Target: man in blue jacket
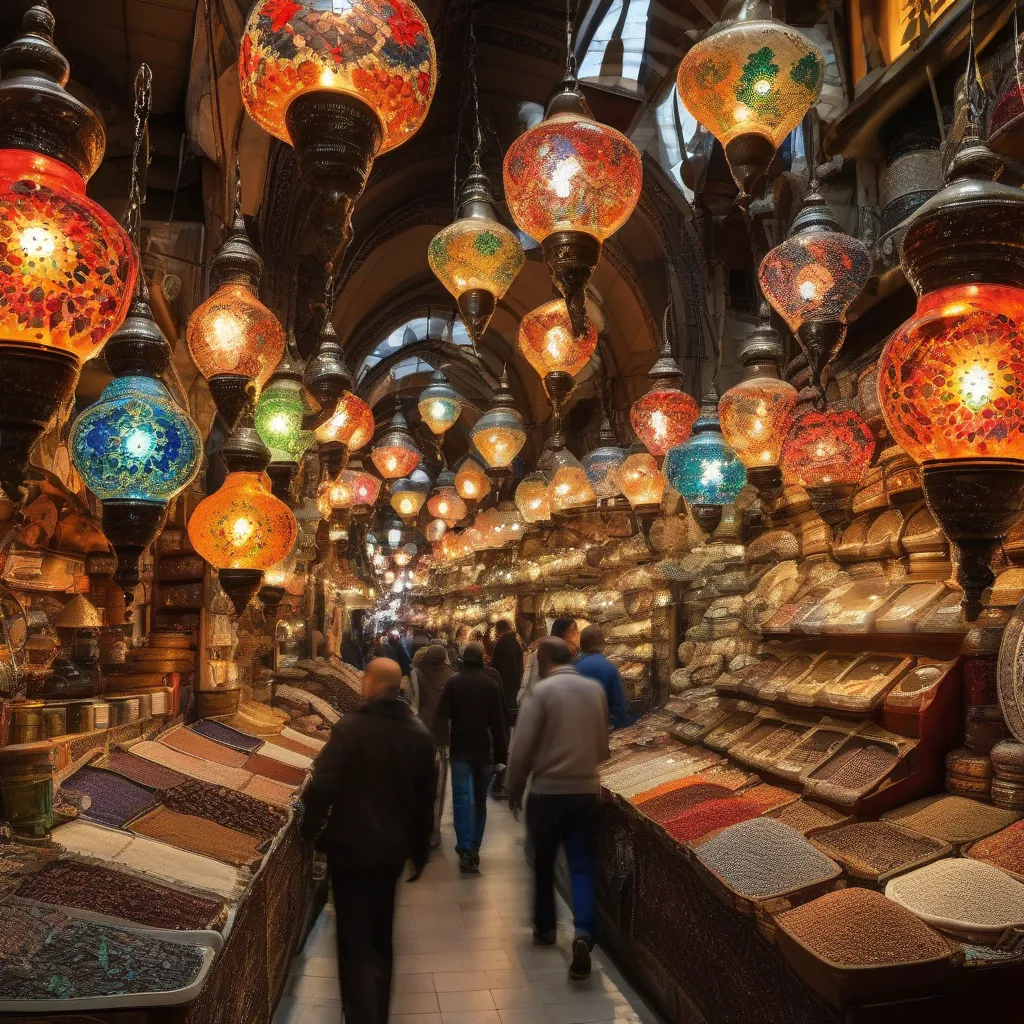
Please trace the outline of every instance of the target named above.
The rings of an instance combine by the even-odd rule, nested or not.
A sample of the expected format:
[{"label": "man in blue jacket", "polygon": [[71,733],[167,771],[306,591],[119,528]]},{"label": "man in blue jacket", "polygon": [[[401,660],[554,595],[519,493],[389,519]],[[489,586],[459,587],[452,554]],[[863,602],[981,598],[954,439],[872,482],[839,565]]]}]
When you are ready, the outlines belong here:
[{"label": "man in blue jacket", "polygon": [[580,675],[591,678],[600,683],[605,692],[608,704],[610,724],[613,729],[623,728],[630,723],[625,700],[621,677],[618,668],[604,655],[605,639],[601,627],[597,625],[589,625],[582,632],[580,639],[581,654],[574,660],[574,665]]}]

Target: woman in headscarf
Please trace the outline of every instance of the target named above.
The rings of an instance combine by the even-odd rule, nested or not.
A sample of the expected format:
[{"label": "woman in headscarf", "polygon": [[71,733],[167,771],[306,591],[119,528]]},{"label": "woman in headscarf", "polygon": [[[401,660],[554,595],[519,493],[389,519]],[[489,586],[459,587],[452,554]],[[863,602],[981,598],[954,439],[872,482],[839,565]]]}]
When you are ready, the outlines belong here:
[{"label": "woman in headscarf", "polygon": [[413,709],[433,736],[437,750],[437,794],[435,800],[432,846],[436,848],[440,843],[440,824],[448,775],[448,748],[449,742],[447,722],[442,729],[436,721],[437,707],[446,682],[455,672],[449,663],[446,648],[438,643],[421,648],[415,655],[410,675],[410,684]]}]

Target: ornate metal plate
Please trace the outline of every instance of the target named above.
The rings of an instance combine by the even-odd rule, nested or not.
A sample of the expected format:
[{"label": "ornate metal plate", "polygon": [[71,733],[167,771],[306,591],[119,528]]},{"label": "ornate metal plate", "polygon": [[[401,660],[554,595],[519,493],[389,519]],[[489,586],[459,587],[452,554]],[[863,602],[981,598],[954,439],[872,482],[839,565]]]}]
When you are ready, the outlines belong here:
[{"label": "ornate metal plate", "polygon": [[1005,721],[1015,739],[1019,742],[1024,742],[1024,600],[1017,606],[1004,632],[1000,648],[997,671],[997,685],[999,702]]}]

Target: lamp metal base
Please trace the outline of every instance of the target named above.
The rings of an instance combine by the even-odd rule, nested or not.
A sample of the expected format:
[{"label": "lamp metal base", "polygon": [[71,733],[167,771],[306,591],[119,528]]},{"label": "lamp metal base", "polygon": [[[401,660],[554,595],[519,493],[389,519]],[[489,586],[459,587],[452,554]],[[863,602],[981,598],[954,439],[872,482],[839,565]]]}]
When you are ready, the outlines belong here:
[{"label": "lamp metal base", "polygon": [[225,569],[219,569],[218,576],[220,585],[231,601],[236,613],[240,616],[260,589],[262,584],[264,574],[262,570],[248,569]]},{"label": "lamp metal base", "polygon": [[140,562],[143,554],[158,536],[165,521],[167,506],[159,503],[130,500],[107,500],[102,503],[102,529],[118,557],[118,565],[113,578],[124,592],[128,603],[132,602],[134,589],[140,582]]},{"label": "lamp metal base", "polygon": [[208,379],[208,385],[218,411],[229,431],[234,429],[247,402],[249,385],[253,383],[252,378],[239,374],[218,374]]},{"label": "lamp metal base", "polygon": [[496,297],[490,292],[484,289],[477,288],[464,291],[458,298],[458,305],[461,316],[475,347],[479,346],[496,308]]},{"label": "lamp metal base", "polygon": [[565,300],[570,321],[576,336],[583,337],[586,333],[587,326],[586,307],[586,288],[600,260],[602,245],[601,241],[587,232],[572,230],[554,232],[543,240],[542,247],[544,258],[550,269],[553,282]]}]

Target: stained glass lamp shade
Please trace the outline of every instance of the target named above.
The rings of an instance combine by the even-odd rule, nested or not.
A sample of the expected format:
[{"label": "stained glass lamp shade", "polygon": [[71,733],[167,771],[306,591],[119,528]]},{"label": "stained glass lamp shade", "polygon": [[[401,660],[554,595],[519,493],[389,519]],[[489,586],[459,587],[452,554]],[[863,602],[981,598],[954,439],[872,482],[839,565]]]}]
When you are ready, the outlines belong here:
[{"label": "stained glass lamp shade", "polygon": [[301,379],[279,379],[275,378],[262,392],[257,403],[255,415],[255,426],[261,438],[270,450],[273,463],[298,463],[315,441],[314,432],[302,429],[302,423],[306,412]]},{"label": "stained glass lamp shade", "polygon": [[462,403],[458,394],[439,369],[434,372],[427,387],[421,392],[418,403],[418,408],[422,419],[434,435],[443,436],[458,420],[462,410]]},{"label": "stained glass lamp shade", "polygon": [[470,431],[471,440],[490,468],[507,468],[526,444],[526,434],[522,419],[508,384],[507,371],[503,372],[492,404]]},{"label": "stained glass lamp shade", "polygon": [[544,381],[552,400],[557,402],[571,392],[573,384],[572,380],[589,362],[597,347],[597,330],[588,316],[585,321],[585,331],[578,336],[570,320],[564,299],[555,299],[527,313],[521,322],[519,332],[519,347],[522,354]]},{"label": "stained glass lamp shade", "polygon": [[496,519],[495,530],[499,544],[503,545],[516,542],[522,535],[526,525],[524,517],[513,501],[504,501],[499,504],[496,511]]},{"label": "stained glass lamp shade", "polygon": [[619,473],[621,466],[627,455],[627,449],[617,445],[616,436],[607,417],[603,417],[598,447],[585,455],[581,462],[593,487],[596,496],[599,500],[612,499],[623,493]]},{"label": "stained glass lamp shade", "polygon": [[317,442],[321,444],[337,443],[353,451],[360,449],[371,440],[375,427],[374,416],[368,405],[352,391],[343,394],[333,415],[317,429],[315,434]]},{"label": "stained glass lamp shade", "polygon": [[363,468],[361,464],[357,465],[352,464],[343,472],[349,481],[353,496],[352,506],[355,513],[366,513],[375,506],[381,486],[381,480]]},{"label": "stained glass lamp shade", "polygon": [[658,358],[649,372],[651,386],[648,392],[634,402],[630,411],[631,424],[638,438],[653,456],[662,457],[673,447],[682,444],[688,439],[699,412],[697,402],[683,390],[684,374],[673,354],[671,339],[666,328]]},{"label": "stained glass lamp shade", "polygon": [[795,334],[811,368],[813,385],[821,393],[823,373],[842,345],[850,308],[861,293],[871,274],[871,256],[863,243],[843,231],[812,182],[812,189],[792,225],[787,239],[770,251],[761,263],[759,277],[765,298],[787,323]]},{"label": "stained glass lamp shade", "polygon": [[337,478],[328,484],[328,502],[332,510],[344,510],[352,507],[355,497],[352,482],[352,478],[346,471],[342,471]]},{"label": "stained glass lamp shade", "polygon": [[642,506],[657,507],[661,504],[667,480],[657,461],[643,446],[638,444],[633,446],[619,468],[618,477],[622,492],[634,509]]},{"label": "stained glass lamp shade", "polygon": [[491,486],[490,480],[479,461],[471,455],[466,455],[456,468],[455,481],[455,487],[459,496],[466,501],[478,501],[484,497],[490,492]]},{"label": "stained glass lamp shade", "polygon": [[447,471],[443,471],[438,478],[437,485],[427,501],[427,509],[430,514],[446,522],[448,526],[453,526],[467,514],[467,506],[455,488],[455,475]]},{"label": "stained glass lamp shade", "polygon": [[518,137],[508,149],[504,163],[505,196],[516,224],[527,234],[541,243],[556,286],[565,298],[575,335],[586,334],[585,288],[599,260],[602,242],[622,226],[635,209],[642,187],[642,166],[637,148],[621,133],[594,120],[574,78],[568,76],[549,104],[544,120]]},{"label": "stained glass lamp shade", "polygon": [[585,470],[578,460],[566,448],[558,448],[550,451],[545,471],[549,480],[548,495],[551,511],[564,513],[593,506],[596,502],[596,496]]},{"label": "stained glass lamp shade", "polygon": [[430,480],[419,480],[411,478],[395,480],[391,485],[391,493],[390,506],[401,516],[407,519],[417,515],[424,504],[430,491]]},{"label": "stained glass lamp shade", "polygon": [[388,429],[371,450],[371,459],[377,469],[385,479],[392,480],[408,477],[419,464],[422,457],[410,434],[404,416],[399,412],[395,412]]},{"label": "stained glass lamp shade", "polygon": [[522,515],[525,522],[529,524],[548,521],[551,517],[551,508],[548,491],[548,480],[542,472],[537,471],[526,476],[517,486],[514,497],[516,505]]},{"label": "stained glass lamp shade", "polygon": [[440,542],[448,530],[448,526],[443,519],[438,518],[431,521],[428,525],[425,532],[428,541],[432,543]]},{"label": "stained glass lamp shade", "polygon": [[722,23],[689,49],[678,68],[677,85],[679,96],[688,111],[721,142],[734,179],[743,194],[750,195],[755,182],[765,172],[777,149],[817,100],[823,84],[825,64],[822,52],[795,29],[772,19],[771,6],[763,0],[747,0],[734,21]]}]

